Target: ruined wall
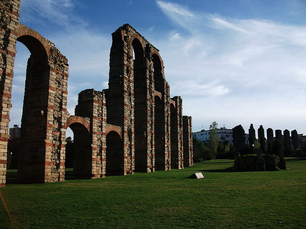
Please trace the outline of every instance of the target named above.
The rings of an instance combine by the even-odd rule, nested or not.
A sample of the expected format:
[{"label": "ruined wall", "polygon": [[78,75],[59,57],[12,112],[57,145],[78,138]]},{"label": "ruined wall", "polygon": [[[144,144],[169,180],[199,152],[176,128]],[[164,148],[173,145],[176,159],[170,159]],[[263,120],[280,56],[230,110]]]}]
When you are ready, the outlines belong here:
[{"label": "ruined wall", "polygon": [[[107,114],[106,107],[106,99],[104,91],[100,92],[93,89],[88,89],[79,93],[78,105],[75,110],[75,115],[89,119],[90,126],[89,133],[90,138],[88,139],[87,150],[88,150],[87,157],[83,159],[75,160],[75,166],[78,162],[81,163],[80,168],[86,164],[87,170],[86,168],[87,173],[82,176],[89,178],[96,178],[105,176],[106,170],[105,172],[106,167],[105,163],[106,159],[106,137],[104,133],[106,132],[106,118]],[[79,141],[75,139],[74,143],[80,144],[84,139],[82,139]],[[75,174],[75,177],[81,177],[81,175]],[[76,150],[79,148],[76,144],[75,146]],[[78,134],[74,131],[75,136]],[[83,138],[83,134],[79,137]],[[87,155],[83,153],[85,157]]]},{"label": "ruined wall", "polygon": [[113,42],[110,57],[110,68],[109,89],[107,95],[107,103],[108,115],[107,122],[114,125],[122,126],[123,130],[123,143],[125,147],[125,151],[124,174],[136,171],[154,172],[157,169],[167,170],[171,169],[171,160],[170,119],[170,89],[168,84],[165,79],[163,69],[163,62],[159,55],[159,51],[129,25],[124,25],[113,33]]},{"label": "ruined wall", "polygon": [[74,117],[67,112],[67,100],[68,62],[52,42],[44,38],[37,32],[19,23],[19,16],[20,0],[6,0],[0,2],[0,24],[1,28],[0,41],[0,179],[0,185],[6,185],[6,173],[9,114],[11,106],[11,93],[17,40],[22,43],[29,49],[31,55],[28,61],[26,76],[25,92],[22,119],[18,173],[19,181],[31,183],[63,181],[65,177],[66,147],[66,131],[69,126],[74,131],[74,178],[96,178],[108,175],[121,175],[132,174],[136,171],[149,172],[174,168],[180,169],[192,165],[192,141],[191,118],[182,118],[182,99],[178,96],[170,99],[170,87],[165,79],[163,62],[158,50],[143,37],[132,27],[126,24],[119,28],[112,34],[113,40],[110,57],[109,88],[100,92],[90,88],[79,93],[79,98]]}]

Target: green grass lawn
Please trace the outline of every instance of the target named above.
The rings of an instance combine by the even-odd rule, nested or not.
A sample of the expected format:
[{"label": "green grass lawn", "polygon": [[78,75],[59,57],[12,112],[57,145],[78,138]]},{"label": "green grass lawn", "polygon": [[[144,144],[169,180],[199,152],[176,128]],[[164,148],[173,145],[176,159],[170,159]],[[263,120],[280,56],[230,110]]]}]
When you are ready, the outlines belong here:
[{"label": "green grass lawn", "polygon": [[[92,180],[70,180],[48,184],[8,184],[0,190],[10,213],[17,226],[21,228],[281,228],[306,228],[306,160],[295,158],[287,158],[287,170],[281,171],[253,172],[232,172],[233,160],[221,160],[205,161],[183,170],[159,171],[150,174],[142,173],[137,173],[133,175],[109,177]],[[0,202],[0,228],[15,228],[8,215],[4,205]],[[204,175],[205,179],[186,179],[191,175],[200,170]]]}]

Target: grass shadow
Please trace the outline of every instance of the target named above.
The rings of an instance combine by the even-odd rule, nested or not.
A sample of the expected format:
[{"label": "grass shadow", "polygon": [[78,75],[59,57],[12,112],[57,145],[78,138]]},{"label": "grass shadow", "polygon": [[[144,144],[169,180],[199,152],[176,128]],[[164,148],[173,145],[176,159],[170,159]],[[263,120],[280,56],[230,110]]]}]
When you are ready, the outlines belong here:
[{"label": "grass shadow", "polygon": [[296,161],[301,161],[306,160],[306,157],[295,157],[291,158],[285,158],[286,163],[287,162]]},{"label": "grass shadow", "polygon": [[217,172],[215,173],[220,172],[240,172],[236,170],[235,170],[233,166],[228,168],[223,169],[219,169],[205,170],[201,170],[201,172]]},{"label": "grass shadow", "polygon": [[9,169],[7,170],[6,179],[6,184],[18,184],[21,182],[18,182],[17,176],[18,170],[16,169]]},{"label": "grass shadow", "polygon": [[66,168],[65,171],[65,180],[75,180],[73,170],[73,168]]}]

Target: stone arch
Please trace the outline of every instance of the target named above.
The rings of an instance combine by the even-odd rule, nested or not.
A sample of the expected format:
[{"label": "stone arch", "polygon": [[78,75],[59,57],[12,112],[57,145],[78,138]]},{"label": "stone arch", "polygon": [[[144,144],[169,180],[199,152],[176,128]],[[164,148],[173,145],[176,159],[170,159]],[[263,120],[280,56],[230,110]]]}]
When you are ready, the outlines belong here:
[{"label": "stone arch", "polygon": [[176,108],[176,104],[171,98],[170,101],[170,105],[171,105],[175,108]]},{"label": "stone arch", "polygon": [[158,97],[162,102],[163,98],[161,92],[155,91],[154,92],[154,97]]},{"label": "stone arch", "polygon": [[37,32],[21,24],[20,24],[18,28],[14,32],[17,37],[17,41],[19,41],[22,43],[29,49],[30,53],[36,57],[39,57],[46,61],[48,57],[50,54],[50,48],[48,44],[47,45],[47,40],[44,38]]},{"label": "stone arch", "polygon": [[144,48],[141,42],[140,41],[138,36],[134,35],[134,36],[131,40],[130,45],[133,50],[133,65],[132,63],[133,71],[134,87],[137,89],[145,87],[145,69],[144,62],[145,64],[144,55]]},{"label": "stone arch", "polygon": [[109,131],[106,137],[106,174],[107,176],[112,175],[124,175],[124,162],[125,158],[124,157],[123,140],[121,136],[115,131]]},{"label": "stone arch", "polygon": [[64,180],[64,161],[61,156],[65,148],[64,144],[65,136],[65,132],[61,130],[63,121],[68,116],[67,109],[67,93],[68,65],[67,60],[56,48],[51,42],[44,38],[37,32],[21,24],[14,23],[14,28],[9,35],[2,38],[1,42],[9,44],[4,47],[2,51],[6,52],[4,70],[1,72],[3,80],[0,87],[1,103],[9,104],[8,111],[1,110],[2,117],[7,117],[1,120],[1,133],[3,128],[8,132],[9,114],[11,106],[11,91],[13,80],[13,71],[16,49],[16,42],[18,41],[22,43],[27,47],[31,54],[27,64],[25,88],[23,104],[22,119],[20,142],[20,149],[22,149],[19,154],[18,177],[21,182],[32,183],[49,182],[60,181]]},{"label": "stone arch", "polygon": [[152,52],[151,59],[152,59],[153,69],[154,82],[155,90],[159,91],[160,92],[164,92],[165,78],[164,79],[163,68],[163,62],[158,52]]},{"label": "stone arch", "polygon": [[108,124],[106,128],[106,135],[108,135],[108,133],[112,132],[112,131],[117,133],[120,137],[122,140],[122,131],[121,127],[114,125]]},{"label": "stone arch", "polygon": [[78,116],[70,116],[67,120],[66,125],[62,128],[66,129],[71,125],[75,123],[77,123],[82,124],[87,130],[89,134],[90,132],[90,124],[88,120],[86,118]]}]

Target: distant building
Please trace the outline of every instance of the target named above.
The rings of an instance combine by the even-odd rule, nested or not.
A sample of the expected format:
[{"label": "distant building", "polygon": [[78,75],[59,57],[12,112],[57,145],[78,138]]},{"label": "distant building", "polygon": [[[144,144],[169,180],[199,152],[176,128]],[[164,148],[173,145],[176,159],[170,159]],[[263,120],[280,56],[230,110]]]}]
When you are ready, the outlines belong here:
[{"label": "distant building", "polygon": [[[220,141],[222,141],[222,142],[226,140],[233,144],[233,130],[231,129],[226,129],[225,127],[221,127],[223,128],[217,129],[217,134]],[[205,143],[210,141],[210,130],[204,130],[203,128],[203,130],[196,132],[193,133],[193,138],[194,138]],[[247,134],[245,134],[245,138],[246,138],[245,144],[249,144],[249,135]]]},{"label": "distant building", "polygon": [[20,138],[21,128],[17,125],[13,125],[15,126],[9,129],[9,134],[11,139]]}]

